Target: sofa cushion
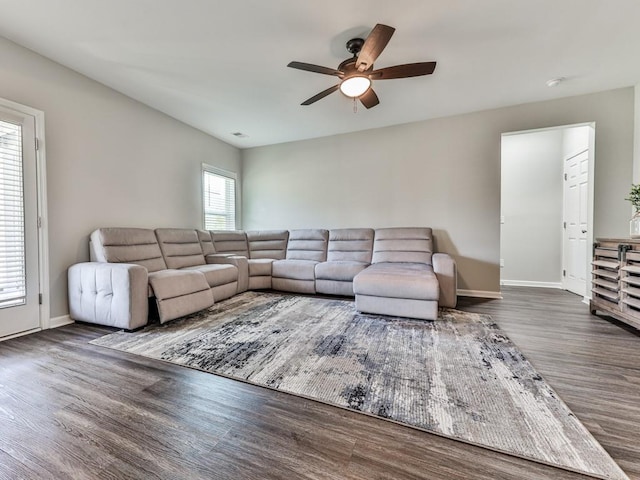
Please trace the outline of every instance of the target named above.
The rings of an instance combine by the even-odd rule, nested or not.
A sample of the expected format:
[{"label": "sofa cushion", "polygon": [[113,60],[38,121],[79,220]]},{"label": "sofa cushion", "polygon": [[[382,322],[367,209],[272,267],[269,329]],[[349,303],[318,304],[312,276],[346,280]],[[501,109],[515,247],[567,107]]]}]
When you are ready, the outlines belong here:
[{"label": "sofa cushion", "polygon": [[249,255],[251,259],[258,259],[262,258],[275,259],[284,259],[286,256],[286,251],[289,234],[288,230],[272,230],[268,231],[246,231],[249,250]]},{"label": "sofa cushion", "polygon": [[355,228],[351,229],[336,229],[330,230],[328,246],[327,261],[352,261],[365,263],[367,264],[371,263],[374,235],[374,230],[367,228]]},{"label": "sofa cushion", "polygon": [[210,289],[203,272],[182,270],[166,269],[166,270],[150,273],[148,278],[155,297],[159,299],[164,299],[177,297],[187,295],[194,292]]},{"label": "sofa cushion", "polygon": [[305,294],[316,294],[315,284],[315,280],[305,280],[286,278],[282,278],[272,277],[272,289],[280,291]]},{"label": "sofa cushion", "polygon": [[347,296],[354,297],[353,286],[352,281],[329,280],[316,278],[315,283],[315,289],[317,293],[332,295]]},{"label": "sofa cushion", "polygon": [[93,255],[98,262],[121,263],[137,264],[147,268],[148,272],[160,271],[167,268],[154,231],[150,229],[134,228],[101,228],[91,233],[91,246]]},{"label": "sofa cushion", "polygon": [[173,269],[177,269],[197,265],[202,265],[206,264],[198,236],[197,230],[187,229],[162,228],[154,230],[163,255],[168,268]]},{"label": "sofa cushion", "polygon": [[380,263],[369,266],[354,278],[354,293],[379,297],[400,298],[422,300],[439,300],[439,287],[437,279],[430,265],[419,263]]},{"label": "sofa cushion", "polygon": [[210,287],[215,287],[238,281],[238,269],[236,266],[229,264],[208,264],[206,265],[198,265],[185,268],[180,271],[197,271],[203,273]]},{"label": "sofa cushion", "polygon": [[215,247],[209,231],[201,230],[196,230],[197,234],[199,240],[203,255],[205,256],[216,253]]},{"label": "sofa cushion", "polygon": [[[228,254],[213,254],[206,256],[207,264],[223,264],[232,265],[237,268],[237,293],[241,293],[247,290],[249,286],[248,284],[249,272],[248,261],[247,257],[243,256]],[[216,293],[214,290],[214,297]]]},{"label": "sofa cushion", "polygon": [[287,246],[286,257],[287,260],[307,260],[319,262],[326,261],[328,239],[329,231],[320,229],[302,229],[300,230],[291,230],[289,233],[289,238]]},{"label": "sofa cushion", "polygon": [[249,253],[246,233],[243,231],[210,231],[211,237],[213,241],[216,253],[225,253],[243,256],[249,258]]},{"label": "sofa cushion", "polygon": [[203,273],[196,271],[178,270],[168,269],[149,274],[149,282],[155,295],[158,308],[159,318],[161,323],[202,310],[213,305],[214,301],[213,293],[209,286]]},{"label": "sofa cushion", "polygon": [[273,262],[272,267],[272,277],[277,278],[275,277],[299,280],[315,280],[315,267],[318,262],[307,260],[278,260]]},{"label": "sofa cushion", "polygon": [[351,282],[355,276],[366,268],[367,268],[368,264],[357,262],[335,261],[318,263],[315,267],[315,273],[316,279],[329,280],[334,280]]},{"label": "sofa cushion", "polygon": [[249,259],[248,263],[249,273],[249,277],[258,276],[272,276],[272,263],[275,261],[272,259]]},{"label": "sofa cushion", "polygon": [[375,236],[373,250],[372,263],[395,262],[432,264],[432,255],[433,249],[432,232],[431,228],[386,228],[375,230]]}]

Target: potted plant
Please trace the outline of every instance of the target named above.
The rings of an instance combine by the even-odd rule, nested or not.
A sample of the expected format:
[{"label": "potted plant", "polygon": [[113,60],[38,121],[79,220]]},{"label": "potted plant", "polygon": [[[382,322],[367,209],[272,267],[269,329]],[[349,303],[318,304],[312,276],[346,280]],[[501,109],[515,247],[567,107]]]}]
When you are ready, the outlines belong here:
[{"label": "potted plant", "polygon": [[632,184],[629,196],[624,199],[630,201],[633,206],[635,210],[635,214],[630,221],[630,237],[635,238],[640,237],[640,184]]}]

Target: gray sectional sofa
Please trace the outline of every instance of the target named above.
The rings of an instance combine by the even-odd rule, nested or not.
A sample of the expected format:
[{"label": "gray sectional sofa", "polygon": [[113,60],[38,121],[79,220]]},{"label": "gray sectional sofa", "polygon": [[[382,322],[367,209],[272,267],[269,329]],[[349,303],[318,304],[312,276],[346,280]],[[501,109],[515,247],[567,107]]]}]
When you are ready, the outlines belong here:
[{"label": "gray sectional sofa", "polygon": [[150,301],[155,303],[161,323],[210,307],[217,302],[248,290],[269,289],[306,294],[355,296],[355,308],[361,312],[436,320],[439,306],[455,308],[457,283],[455,262],[448,254],[434,253],[431,228],[389,228],[377,229],[359,228],[326,230],[318,229],[255,231],[205,231],[190,229],[101,228],[93,232],[90,239],[91,261],[70,266],[68,275],[70,316],[75,320],[112,326],[132,330],[148,323]]}]

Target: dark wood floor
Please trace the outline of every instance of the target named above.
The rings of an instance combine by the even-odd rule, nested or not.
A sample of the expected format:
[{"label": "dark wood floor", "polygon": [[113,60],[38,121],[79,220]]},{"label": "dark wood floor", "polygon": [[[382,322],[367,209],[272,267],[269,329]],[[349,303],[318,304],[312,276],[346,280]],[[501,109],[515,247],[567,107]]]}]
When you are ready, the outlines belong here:
[{"label": "dark wood floor", "polygon": [[[109,329],[84,325],[72,325],[0,343],[0,479],[124,479],[129,478],[200,479],[457,479],[578,479],[584,477],[322,404],[157,361],[89,345],[90,340],[106,333]],[[592,315],[578,297],[558,290],[511,288],[504,290],[505,300],[461,299],[459,309],[490,314],[632,479],[640,479],[640,336],[633,330]]]}]

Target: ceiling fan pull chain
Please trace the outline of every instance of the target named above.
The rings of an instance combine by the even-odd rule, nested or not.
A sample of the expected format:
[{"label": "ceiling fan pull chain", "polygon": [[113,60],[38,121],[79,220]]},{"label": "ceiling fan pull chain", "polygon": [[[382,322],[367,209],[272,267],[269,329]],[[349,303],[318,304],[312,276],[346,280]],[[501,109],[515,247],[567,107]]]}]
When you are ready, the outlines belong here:
[{"label": "ceiling fan pull chain", "polygon": [[355,97],[353,97],[353,113],[356,114],[357,112],[357,102]]}]

